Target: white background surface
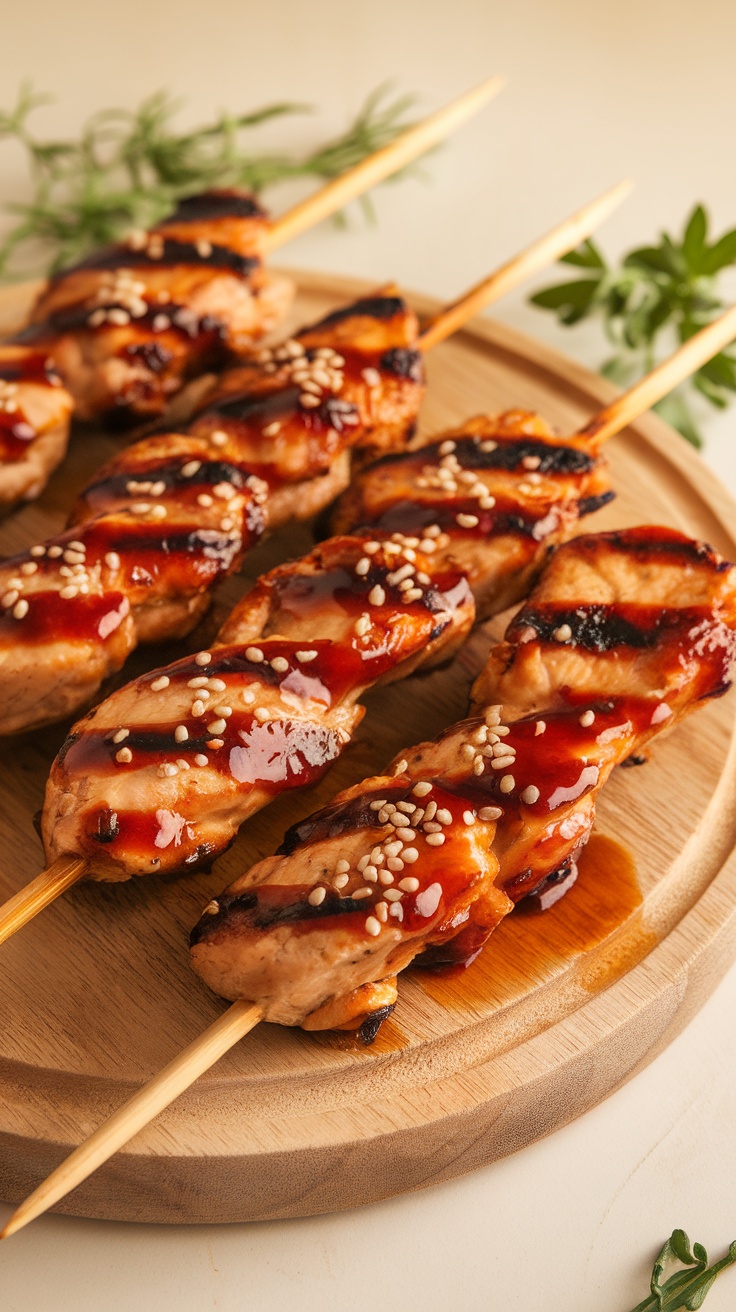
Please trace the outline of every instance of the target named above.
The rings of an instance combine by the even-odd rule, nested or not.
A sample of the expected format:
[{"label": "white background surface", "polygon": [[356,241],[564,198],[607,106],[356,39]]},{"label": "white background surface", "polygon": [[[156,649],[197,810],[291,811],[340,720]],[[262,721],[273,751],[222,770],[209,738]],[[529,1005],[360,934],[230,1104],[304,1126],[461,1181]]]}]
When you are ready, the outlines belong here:
[{"label": "white background surface", "polygon": [[[329,225],[302,238],[284,253],[287,263],[385,279],[444,296],[452,295],[554,222],[624,174],[635,177],[637,190],[601,234],[609,254],[651,239],[661,226],[677,229],[695,199],[706,201],[718,230],[736,224],[733,154],[736,9],[730,0],[515,0],[455,0],[450,6],[433,0],[309,0],[256,5],[246,0],[128,0],[122,9],[89,0],[23,0],[4,20],[0,98],[9,105],[23,76],[58,96],[58,104],[37,117],[49,135],[75,131],[86,113],[110,104],[130,105],[162,86],[188,98],[182,122],[198,123],[221,107],[235,110],[286,97],[319,105],[316,116],[266,129],[264,142],[307,147],[342,129],[369,90],[387,77],[421,94],[425,112],[494,71],[508,75],[508,90],[430,164],[432,185],[409,182],[379,195],[380,227],[336,236]],[[180,1312],[300,1309],[462,1312],[624,1312],[645,1295],[653,1254],[676,1224],[719,1254],[736,1234],[736,1031],[736,972],[732,972],[693,1024],[652,1066],[606,1103],[545,1142],[463,1180],[351,1214],[255,1226],[156,1228],[45,1218],[0,1251],[0,1300],[6,1312]],[[496,309],[496,315],[595,366],[605,352],[597,329],[562,330],[518,294]],[[707,421],[707,459],[736,491],[736,411]],[[0,194],[9,197],[22,188],[23,163],[13,147],[0,145]],[[729,1272],[708,1296],[707,1312],[721,1312],[736,1305],[736,1272]],[[281,188],[271,198],[277,211],[297,193]]]}]

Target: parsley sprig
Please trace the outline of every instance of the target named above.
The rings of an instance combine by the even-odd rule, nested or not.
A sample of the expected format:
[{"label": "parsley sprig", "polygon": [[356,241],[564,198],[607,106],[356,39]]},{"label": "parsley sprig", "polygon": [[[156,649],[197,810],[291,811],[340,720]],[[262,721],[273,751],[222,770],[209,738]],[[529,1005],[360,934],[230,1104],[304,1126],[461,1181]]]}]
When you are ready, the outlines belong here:
[{"label": "parsley sprig", "polygon": [[[176,131],[173,121],[181,105],[166,92],[155,93],[134,110],[104,109],[87,120],[77,140],[38,139],[28,123],[34,111],[52,99],[23,86],[14,109],[0,113],[0,139],[13,139],[25,149],[33,191],[29,200],[6,205],[17,220],[0,243],[0,276],[28,276],[30,272],[52,271],[77,260],[97,246],[116,240],[131,227],[148,227],[169,212],[180,197],[214,186],[244,186],[257,194],[275,183],[302,176],[330,180],[392,139],[410,125],[407,116],[416,101],[413,95],[394,95],[387,84],[373,92],[345,133],[305,155],[247,149],[244,134],[276,118],[310,112],[309,106],[288,102],[275,103],[245,114],[222,113],[211,123],[188,132]],[[372,218],[370,197],[361,198],[365,214]]]},{"label": "parsley sprig", "polygon": [[[660,1251],[654,1264],[650,1285],[650,1294],[634,1308],[631,1312],[693,1312],[701,1307],[709,1291],[720,1272],[736,1262],[736,1241],[732,1242],[725,1256],[710,1266],[705,1248],[697,1242],[691,1246],[687,1235],[682,1229],[675,1229]],[[675,1263],[680,1264],[680,1268],[665,1278],[665,1271]]]},{"label": "parsley sprig", "polygon": [[[650,370],[668,351],[673,337],[682,344],[726,307],[718,289],[719,275],[729,266],[736,264],[736,228],[710,241],[707,211],[701,203],[691,211],[679,240],[663,230],[657,244],[631,250],[617,266],[608,263],[597,245],[590,239],[560,262],[585,271],[585,276],[543,289],[531,298],[533,304],[556,313],[561,324],[572,325],[591,317],[599,317],[616,352],[603,363],[601,373],[624,386]],[[703,443],[688,395],[691,387],[718,409],[727,407],[736,388],[736,353],[729,347],[696,372],[687,383],[654,407],[697,448]]]}]

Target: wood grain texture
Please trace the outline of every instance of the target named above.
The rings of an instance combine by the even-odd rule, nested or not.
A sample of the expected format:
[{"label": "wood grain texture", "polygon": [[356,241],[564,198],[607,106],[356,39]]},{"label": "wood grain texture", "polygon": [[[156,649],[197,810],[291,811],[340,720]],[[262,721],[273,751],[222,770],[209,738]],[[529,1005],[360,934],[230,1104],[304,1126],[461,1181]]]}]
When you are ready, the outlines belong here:
[{"label": "wood grain texture", "polygon": [[[558,907],[541,917],[513,916],[502,924],[479,961],[463,974],[442,978],[409,971],[401,982],[399,1006],[372,1049],[355,1049],[347,1039],[262,1025],[84,1185],[63,1201],[58,1209],[75,1215],[165,1222],[229,1221],[303,1215],[348,1207],[451,1178],[532,1142],[590,1108],[647,1063],[692,1017],[736,954],[736,755],[733,696],[705,708],[654,749],[643,768],[619,770],[600,798],[598,829],[633,852],[636,874],[599,839],[592,848],[578,883]],[[185,940],[202,906],[242,869],[273,850],[285,828],[348,784],[380,768],[403,746],[435,733],[465,712],[469,685],[501,624],[477,630],[453,666],[371,694],[357,741],[318,787],[281,799],[245,825],[237,842],[210,872],[175,881],[140,880],[123,886],[77,886],[0,950],[4,1021],[0,1037],[0,1197],[16,1201],[224,1008],[191,973]],[[429,434],[478,412],[521,405],[538,410],[562,432],[571,432],[615,394],[610,385],[548,349],[490,321],[482,321],[437,349],[428,359],[430,390],[420,429]],[[655,417],[646,417],[617,437],[609,448],[619,499],[586,525],[607,528],[647,521],[665,523],[705,538],[732,560],[736,555],[736,507],[688,447]],[[51,760],[66,731],[64,725],[0,744],[0,896],[7,898],[41,869],[43,855],[33,827]],[[116,446],[114,439],[79,430],[70,457],[39,501],[10,517],[0,528],[5,553],[60,528],[75,491]],[[230,580],[190,649],[203,646],[228,608],[262,569],[309,546],[309,531],[292,526],[255,549],[240,579]],[[366,287],[364,283],[301,273],[294,323],[313,317]],[[172,647],[139,650],[124,677],[172,658]],[[24,293],[15,289],[0,306],[0,330],[18,314]],[[417,309],[434,314],[437,305],[416,295]]]}]

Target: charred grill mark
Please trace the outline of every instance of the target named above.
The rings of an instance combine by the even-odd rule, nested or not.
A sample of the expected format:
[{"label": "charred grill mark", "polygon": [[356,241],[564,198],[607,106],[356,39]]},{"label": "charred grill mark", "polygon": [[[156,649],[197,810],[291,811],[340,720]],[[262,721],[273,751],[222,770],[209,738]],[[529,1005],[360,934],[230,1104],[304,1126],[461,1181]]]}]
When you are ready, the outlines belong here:
[{"label": "charred grill mark", "polygon": [[86,501],[126,498],[141,499],[141,492],[129,491],[129,484],[148,478],[165,483],[165,492],[180,488],[188,489],[207,484],[230,483],[235,491],[247,487],[249,472],[245,467],[226,461],[202,460],[195,475],[185,475],[182,471],[190,461],[188,455],[176,461],[138,460],[127,469],[123,468],[88,484],[84,490],[83,496]]},{"label": "charred grill mark", "polygon": [[678,557],[682,566],[697,565],[721,573],[731,568],[731,564],[719,556],[708,543],[689,538],[676,530],[658,526],[643,526],[630,529],[582,536],[574,541],[576,551],[594,553],[611,550],[638,556],[642,562],[664,560],[671,562],[673,557]]},{"label": "charred grill mark", "polygon": [[382,355],[379,362],[380,368],[400,378],[404,378],[417,383],[423,383],[425,379],[424,359],[422,353],[414,349],[397,347],[389,350]]},{"label": "charred grill mark", "polygon": [[[594,457],[579,448],[526,437],[512,440],[496,435],[491,430],[481,437],[458,437],[454,439],[454,453],[463,469],[491,469],[525,473],[524,459],[540,460],[534,467],[534,472],[541,474],[566,475],[583,475],[591,472],[598,462]],[[410,466],[420,460],[424,463],[437,463],[440,458],[440,448],[447,438],[426,445],[411,453],[401,452],[389,454],[376,461],[373,469],[404,463]],[[482,444],[487,441],[497,441],[494,450],[484,450]]]},{"label": "charred grill mark", "polygon": [[244,930],[261,931],[272,929],[281,925],[296,925],[301,922],[309,924],[322,920],[365,912],[365,904],[361,901],[328,890],[322,903],[314,907],[308,900],[309,888],[269,886],[264,884],[255,890],[239,894],[225,894],[217,898],[218,910],[213,914],[205,914],[190,932],[190,947],[216,934],[219,928],[226,925],[229,932],[237,933]]},{"label": "charred grill mark", "polygon": [[374,318],[380,321],[388,321],[396,316],[405,314],[407,310],[406,302],[402,298],[394,296],[375,296],[361,298],[344,307],[335,310],[310,327],[310,332],[335,326],[351,318],[361,316]]},{"label": "charred grill mark", "polygon": [[[665,633],[683,633],[703,623],[711,613],[706,607],[695,609],[675,609],[632,604],[584,605],[568,608],[553,606],[523,609],[515,618],[508,631],[509,641],[515,641],[526,627],[533,629],[540,641],[553,644],[564,642],[597,653],[610,652],[621,646],[639,649],[653,648],[661,642]],[[556,636],[566,626],[571,630],[571,636],[563,638]]]},{"label": "charred grill mark", "polygon": [[392,793],[384,789],[379,794],[374,792],[362,794],[346,802],[328,806],[289,828],[276,852],[280,856],[289,856],[301,846],[340,837],[344,833],[381,826],[376,810],[371,810],[370,803],[379,799],[400,800],[406,796],[406,788],[401,788]]},{"label": "charred grill mark", "polygon": [[606,505],[611,503],[616,497],[617,493],[611,489],[601,494],[580,499],[577,503],[578,514],[580,518],[584,517],[602,508]]},{"label": "charred grill mark", "polygon": [[92,253],[76,264],[60,271],[54,276],[53,281],[58,282],[70,273],[83,270],[103,270],[119,268],[172,267],[177,265],[200,266],[216,269],[222,269],[246,279],[262,263],[258,257],[243,255],[224,246],[207,243],[207,253],[203,254],[196,242],[186,242],[160,234],[159,255],[153,257],[146,248],[134,250],[124,244],[112,246]]},{"label": "charred grill mark", "polygon": [[227,218],[250,218],[268,220],[268,214],[252,195],[242,194],[226,189],[203,192],[184,197],[179,200],[173,213],[163,221],[164,225],[173,223],[190,222],[194,223]]}]

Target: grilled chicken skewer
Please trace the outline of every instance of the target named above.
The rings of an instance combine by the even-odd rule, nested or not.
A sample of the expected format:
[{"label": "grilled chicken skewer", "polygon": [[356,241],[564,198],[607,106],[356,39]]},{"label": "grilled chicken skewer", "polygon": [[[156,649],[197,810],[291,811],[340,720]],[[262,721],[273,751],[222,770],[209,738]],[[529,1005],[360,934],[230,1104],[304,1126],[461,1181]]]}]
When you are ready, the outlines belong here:
[{"label": "grilled chicken skewer", "polygon": [[[12,733],[65,717],[90,699],[106,675],[117,669],[137,642],[184,635],[202,615],[220,578],[238,567],[245,549],[271,524],[309,515],[333,498],[347,478],[347,448],[359,448],[362,460],[407,445],[423,394],[423,342],[416,317],[399,297],[386,291],[335,312],[275,350],[223,374],[203,399],[187,434],[158,434],[126,450],[96,476],[81,497],[67,532],[0,565],[0,677],[8,707],[0,732]],[[472,289],[430,324],[432,344],[439,342],[467,316],[581,240],[629,189],[624,183],[561,224]]]},{"label": "grilled chicken skewer", "polygon": [[639,528],[576,538],[556,550],[528,601],[493,651],[474,689],[476,715],[406,753],[386,775],[365,780],[289,832],[279,854],[257,864],[207,907],[192,935],[192,965],[215,992],[234,1001],[228,1011],[80,1146],[13,1214],[1,1235],[9,1236],[60,1200],[137,1133],[261,1019],[309,1029],[361,1027],[368,1041],[396,1002],[396,974],[416,959],[433,965],[472,958],[520,898],[570,870],[592,827],[597,794],[616,766],[729,685],[736,648],[736,569],[703,544],[666,528]]},{"label": "grilled chicken skewer", "polygon": [[[437,144],[482,108],[504,83],[493,77],[424,120],[273,222],[252,196],[237,189],[220,189],[183,199],[175,213],[148,231],[132,232],[124,243],[101,250],[53,277],[36,300],[27,326],[12,339],[19,346],[2,348],[2,354],[53,357],[81,420],[101,419],[119,426],[158,416],[188,378],[233,359],[274,326],[288,308],[293,290],[290,279],[264,269],[263,258]],[[36,496],[65,453],[69,422],[68,397],[62,406],[61,393],[54,397],[55,423],[51,426],[48,405],[29,392],[29,411],[0,448],[0,504]],[[0,379],[6,378],[0,355]]]},{"label": "grilled chicken skewer", "polygon": [[[540,471],[549,453],[515,450],[526,474],[516,494],[541,493],[536,515],[500,517],[500,539],[527,524],[529,541],[522,552],[514,542],[501,549],[480,514],[457,511],[455,529],[490,534],[487,568],[480,568],[479,539],[459,547],[463,570],[452,557],[452,535],[425,519],[417,541],[387,530],[381,516],[397,512],[378,497],[378,524],[319,549],[324,553],[276,572],[247,598],[223,632],[220,652],[201,652],[190,670],[185,662],[122,690],[99,709],[97,723],[84,722],[69,737],[51,772],[44,811],[44,837],[52,864],[0,910],[1,943],[82,876],[112,881],[151,871],[185,869],[213,859],[233,838],[239,824],[279,790],[314,778],[340,751],[358,720],[357,698],[367,683],[360,644],[377,636],[384,661],[375,663],[370,677],[388,679],[438,656],[443,627],[447,644],[454,644],[473,618],[469,592],[475,592],[483,615],[517,597],[505,571],[507,552],[527,586],[546,542],[559,541],[571,531],[577,516],[604,497],[595,455],[599,442],[630,422],[640,408],[673,387],[736,333],[736,308],[693,338],[652,374],[593,418],[573,444],[553,440],[554,460],[563,459],[563,473],[592,477],[585,496],[584,481],[551,498]],[[422,472],[417,490],[433,522],[443,496],[453,499],[469,470],[460,469],[453,438],[450,449],[436,450],[450,485],[438,470]],[[508,451],[480,433],[471,442],[471,459],[482,458],[469,487],[481,512],[496,509],[486,456],[503,471]],[[316,629],[301,627],[300,606],[283,605],[282,584],[289,579],[303,607],[305,595],[333,597],[329,629],[324,629],[317,609]],[[440,551],[449,548],[446,563],[457,582],[452,608],[427,632],[427,624],[449,582],[429,572],[443,565],[442,555],[429,565],[441,539]],[[349,624],[343,599],[353,596],[375,568],[383,569],[392,597],[382,582],[370,584],[367,609]],[[366,517],[361,497],[369,500],[369,473],[360,492],[358,522]],[[371,607],[383,608],[388,598],[393,613],[371,616]],[[496,489],[509,501],[509,479]],[[421,602],[421,611],[406,612],[408,603]],[[399,642],[387,621],[398,625]],[[131,747],[131,722],[138,738]],[[297,622],[297,639],[287,636]],[[386,554],[392,556],[390,582]]]}]

